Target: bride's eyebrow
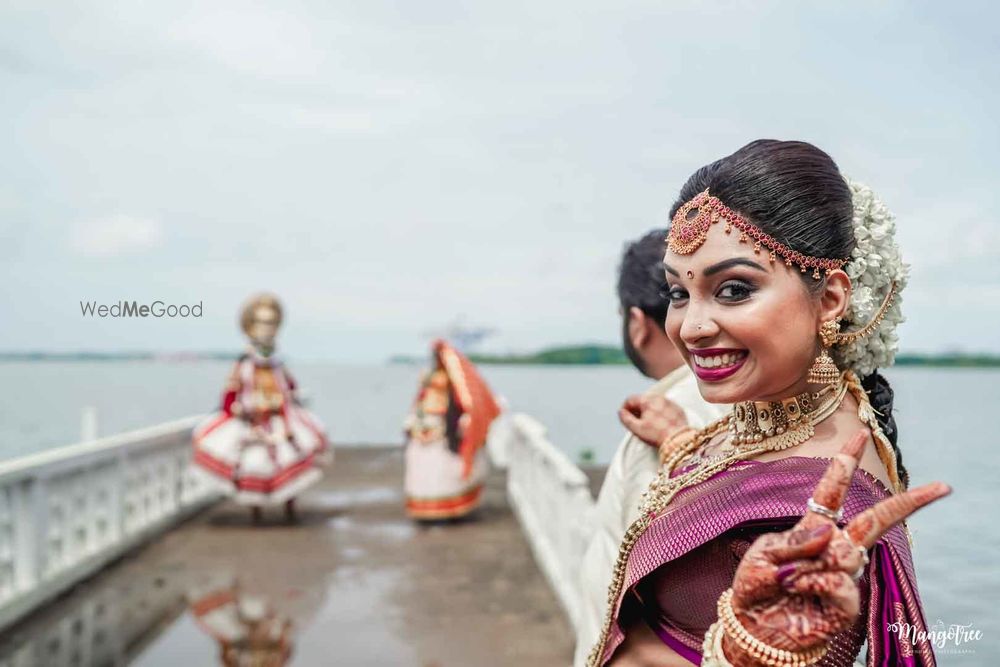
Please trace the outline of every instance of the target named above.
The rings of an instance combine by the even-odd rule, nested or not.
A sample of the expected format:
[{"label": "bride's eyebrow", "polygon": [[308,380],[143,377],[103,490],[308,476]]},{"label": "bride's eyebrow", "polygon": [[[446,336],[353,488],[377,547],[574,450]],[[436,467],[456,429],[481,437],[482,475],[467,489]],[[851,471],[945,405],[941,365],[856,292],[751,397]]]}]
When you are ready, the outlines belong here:
[{"label": "bride's eyebrow", "polygon": [[665,263],[664,262],[663,266],[666,271],[671,274],[677,277],[679,277],[679,273],[674,269]]},{"label": "bride's eyebrow", "polygon": [[729,268],[736,266],[744,266],[758,270],[766,273],[767,271],[763,266],[751,260],[744,258],[732,258],[718,263],[708,267],[703,271],[703,275],[707,277]]}]

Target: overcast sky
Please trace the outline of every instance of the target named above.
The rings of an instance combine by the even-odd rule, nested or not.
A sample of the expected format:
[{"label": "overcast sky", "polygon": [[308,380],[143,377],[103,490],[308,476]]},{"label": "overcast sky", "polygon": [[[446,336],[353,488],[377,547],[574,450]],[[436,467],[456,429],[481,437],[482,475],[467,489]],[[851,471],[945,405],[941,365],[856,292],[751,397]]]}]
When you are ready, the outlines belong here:
[{"label": "overcast sky", "polygon": [[[0,350],[235,349],[242,344],[235,322],[237,306],[252,290],[274,289],[288,304],[281,344],[289,357],[368,361],[424,350],[428,334],[457,317],[499,330],[486,348],[524,350],[568,342],[618,342],[619,328],[613,285],[621,243],[665,222],[667,209],[690,172],[756,138],[803,139],[829,151],[844,172],[873,186],[898,216],[900,243],[913,268],[901,336],[904,350],[1000,350],[1000,266],[997,8],[992,3],[890,2],[381,2],[241,2],[46,3],[4,2],[0,19]],[[120,300],[204,304],[204,318],[184,321],[84,319],[78,302]]]}]

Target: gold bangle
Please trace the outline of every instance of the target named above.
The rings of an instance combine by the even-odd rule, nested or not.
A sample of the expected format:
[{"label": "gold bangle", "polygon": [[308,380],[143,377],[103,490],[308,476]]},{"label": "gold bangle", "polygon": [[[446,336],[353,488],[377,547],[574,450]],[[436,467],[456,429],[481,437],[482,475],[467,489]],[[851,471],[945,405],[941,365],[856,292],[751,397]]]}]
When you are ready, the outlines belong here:
[{"label": "gold bangle", "polygon": [[736,616],[732,606],[733,589],[731,587],[721,595],[718,601],[717,611],[724,631],[734,642],[738,648],[768,667],[809,667],[823,658],[829,647],[822,645],[801,651],[792,651],[776,648],[761,641],[747,631]]},{"label": "gold bangle", "polygon": [[722,624],[718,621],[712,624],[706,634],[703,646],[703,654],[701,667],[734,667],[725,655],[722,645],[722,641],[724,634]]}]

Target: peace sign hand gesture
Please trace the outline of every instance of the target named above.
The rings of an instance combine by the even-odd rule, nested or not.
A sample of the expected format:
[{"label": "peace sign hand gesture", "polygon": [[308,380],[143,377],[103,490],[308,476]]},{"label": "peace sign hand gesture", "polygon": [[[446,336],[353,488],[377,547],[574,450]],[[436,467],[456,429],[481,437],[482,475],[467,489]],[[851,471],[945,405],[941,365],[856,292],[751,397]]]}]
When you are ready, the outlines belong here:
[{"label": "peace sign hand gesture", "polygon": [[[789,531],[764,535],[753,544],[744,556],[735,574],[731,605],[736,618],[750,636],[775,648],[798,653],[826,645],[834,635],[848,628],[855,622],[860,610],[860,595],[857,583],[868,561],[867,551],[893,526],[928,504],[948,495],[951,490],[945,483],[934,482],[888,498],[856,516],[843,529],[836,524],[851,481],[867,440],[867,434],[863,430],[851,439],[831,462],[816,488],[805,516]],[[724,651],[734,665],[760,665],[727,633],[723,641]]]}]

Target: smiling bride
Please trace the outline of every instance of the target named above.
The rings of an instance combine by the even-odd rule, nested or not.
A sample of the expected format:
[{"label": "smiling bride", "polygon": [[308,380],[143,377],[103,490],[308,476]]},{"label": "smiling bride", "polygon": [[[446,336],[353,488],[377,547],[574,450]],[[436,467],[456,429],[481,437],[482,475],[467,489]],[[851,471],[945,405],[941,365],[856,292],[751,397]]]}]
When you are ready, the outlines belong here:
[{"label": "smiling bride", "polygon": [[698,378],[700,392],[708,402],[733,404],[729,415],[699,431],[658,432],[666,421],[648,411],[635,417],[634,433],[661,448],[662,468],[644,498],[640,517],[625,534],[609,591],[610,608],[601,637],[590,656],[590,665],[851,666],[867,639],[869,665],[934,665],[935,659],[929,642],[910,643],[888,630],[895,622],[926,630],[915,581],[905,519],[916,510],[950,493],[939,481],[910,490],[897,446],[890,387],[875,368],[891,365],[896,347],[895,326],[901,319],[898,294],[906,280],[889,213],[867,188],[847,182],[829,156],[808,143],[760,140],[697,171],[686,183],[675,206],[664,261],[670,304],[664,327]]}]

